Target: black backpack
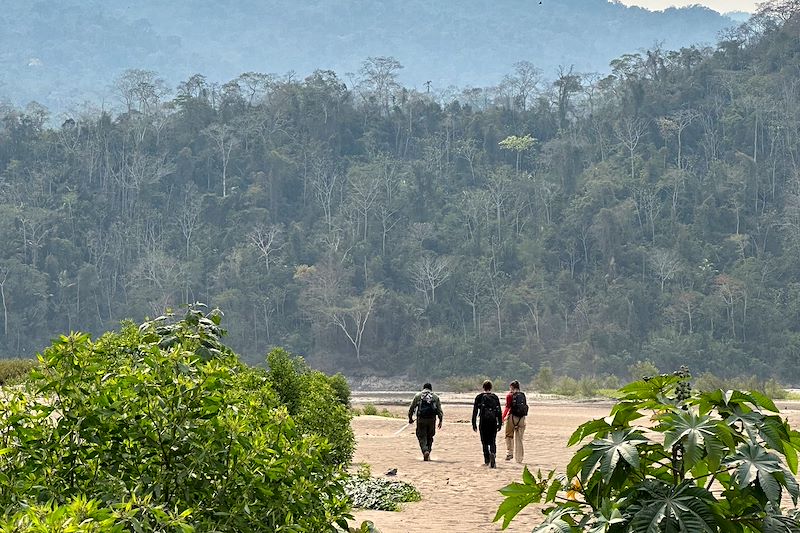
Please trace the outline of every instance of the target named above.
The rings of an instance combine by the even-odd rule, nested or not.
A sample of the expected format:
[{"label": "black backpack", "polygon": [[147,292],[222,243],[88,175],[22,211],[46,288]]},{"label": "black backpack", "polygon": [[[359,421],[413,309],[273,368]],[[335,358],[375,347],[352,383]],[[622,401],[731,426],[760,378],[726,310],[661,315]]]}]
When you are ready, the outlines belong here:
[{"label": "black backpack", "polygon": [[511,408],[511,415],[515,417],[522,417],[528,415],[528,406],[526,401],[526,397],[524,393],[520,391],[513,393],[512,397]]},{"label": "black backpack", "polygon": [[435,418],[437,414],[437,410],[435,405],[434,396],[431,391],[426,390],[422,392],[418,409],[418,418]]},{"label": "black backpack", "polygon": [[480,410],[480,417],[481,421],[497,421],[500,417],[501,406],[498,398],[493,393],[483,393]]}]

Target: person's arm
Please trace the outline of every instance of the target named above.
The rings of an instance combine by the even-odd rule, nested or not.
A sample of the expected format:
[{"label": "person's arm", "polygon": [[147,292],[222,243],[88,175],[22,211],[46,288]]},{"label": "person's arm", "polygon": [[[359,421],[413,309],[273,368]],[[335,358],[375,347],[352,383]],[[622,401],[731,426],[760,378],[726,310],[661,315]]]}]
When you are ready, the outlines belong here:
[{"label": "person's arm", "polygon": [[412,401],[411,405],[408,412],[408,418],[409,424],[413,423],[413,417],[421,396],[420,393],[417,393]]},{"label": "person's arm", "polygon": [[506,396],[506,401],[505,408],[502,415],[502,420],[504,421],[507,419],[510,412],[512,400],[512,395],[509,391]]},{"label": "person's arm", "polygon": [[474,402],[472,416],[471,420],[472,424],[473,431],[477,431],[477,426],[476,424],[477,416],[479,409],[479,401],[481,397],[480,393],[475,399]]},{"label": "person's arm", "polygon": [[440,398],[436,394],[434,397],[435,406],[437,411],[438,418],[439,418],[438,428],[440,428],[441,430],[443,419],[443,412],[442,410]]},{"label": "person's arm", "polygon": [[498,430],[501,428],[503,420],[500,410],[500,401],[496,394],[495,396],[494,394],[494,398],[497,403],[497,409],[495,410],[497,419],[496,421]]}]

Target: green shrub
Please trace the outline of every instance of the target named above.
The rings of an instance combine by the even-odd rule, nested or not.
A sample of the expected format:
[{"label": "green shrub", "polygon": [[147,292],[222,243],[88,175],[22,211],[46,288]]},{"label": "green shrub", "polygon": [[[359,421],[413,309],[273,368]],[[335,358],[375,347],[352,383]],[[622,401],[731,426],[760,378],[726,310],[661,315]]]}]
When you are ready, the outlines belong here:
[{"label": "green shrub", "polygon": [[552,391],[554,387],[555,381],[554,375],[552,369],[549,364],[545,364],[540,367],[538,372],[535,376],[532,385],[533,389],[546,393],[548,393]]},{"label": "green shrub", "polygon": [[379,414],[377,408],[372,404],[368,403],[362,406],[362,413],[365,415],[375,415]]},{"label": "green shrub", "polygon": [[631,364],[628,368],[628,373],[632,381],[637,381],[646,377],[655,376],[660,373],[659,369],[649,360],[637,360],[636,363]]},{"label": "green shrub", "polygon": [[710,391],[718,389],[727,390],[732,389],[756,391],[760,393],[764,394],[773,399],[786,399],[789,394],[774,378],[765,381],[761,380],[754,376],[729,378],[722,378],[710,373],[703,373],[697,379],[694,386],[700,391]]},{"label": "green shrub", "polygon": [[346,466],[350,463],[355,445],[355,438],[350,425],[352,413],[341,400],[343,378],[336,380],[339,393],[334,389],[329,378],[322,373],[312,369],[299,357],[294,357],[283,349],[275,349],[267,355],[269,369],[264,375],[277,393],[280,402],[285,405],[303,433],[322,436],[328,440],[330,448],[327,453],[329,460],[337,464]]},{"label": "green shrub", "polygon": [[579,396],[580,386],[577,379],[567,376],[558,376],[555,380],[552,390],[550,392],[561,395],[568,396]]},{"label": "green shrub", "polygon": [[341,373],[338,373],[328,377],[329,383],[340,403],[341,403],[346,407],[350,407],[351,397],[351,391],[346,379]]},{"label": "green shrub", "polygon": [[[59,338],[40,355],[41,367],[33,370],[25,387],[12,389],[1,399],[0,416],[0,500],[7,523],[31,519],[39,513],[56,524],[65,513],[69,515],[71,502],[97,500],[99,507],[113,510],[122,531],[169,531],[169,520],[180,518],[200,531],[284,531],[291,527],[306,531],[323,531],[348,517],[348,504],[344,491],[344,474],[327,436],[315,431],[314,421],[292,419],[264,371],[246,368],[221,341],[220,314],[191,309],[181,321],[168,315],[136,327],[129,325],[94,342],[82,333]],[[321,390],[334,396],[325,378],[311,376],[306,381]],[[339,402],[329,400],[319,416],[336,415],[336,409],[347,411]],[[335,418],[343,434],[350,430],[347,416]],[[298,404],[317,399],[311,393],[297,397]],[[152,529],[140,525],[149,519]],[[52,509],[43,506],[52,501]]]},{"label": "green shrub", "polygon": [[28,372],[38,364],[35,359],[0,359],[0,386],[15,382],[28,374]]},{"label": "green shrub", "polygon": [[146,531],[152,533],[189,533],[195,530],[189,523],[190,513],[176,515],[158,506],[152,506],[147,499],[139,502],[135,497],[130,501],[124,502],[107,507],[97,500],[88,500],[82,497],[77,497],[62,505],[51,502],[26,506],[12,515],[0,517],[0,531],[10,531],[22,533],[90,533],[137,531]]},{"label": "green shrub", "polygon": [[[658,375],[620,388],[620,398],[609,415],[580,425],[569,439],[568,446],[584,443],[567,465],[566,474],[533,474],[525,467],[521,483],[512,483],[499,491],[506,497],[496,513],[495,521],[502,520],[504,529],[519,512],[530,504],[545,504],[544,521],[534,532],[563,532],[580,531],[646,533],[686,532],[779,532],[800,531],[797,513],[782,514],[780,506],[783,495],[788,494],[796,507],[800,493],[796,479],[800,433],[791,429],[772,401],[762,393],[718,390],[703,392],[691,391],[688,372],[683,368],[672,375]],[[655,419],[656,426],[636,424]]]},{"label": "green shrub", "polygon": [[345,489],[352,502],[353,506],[357,508],[391,511],[399,511],[401,503],[420,501],[421,495],[413,485],[400,481],[395,481],[382,478],[375,478],[356,476],[350,478],[345,485]]}]

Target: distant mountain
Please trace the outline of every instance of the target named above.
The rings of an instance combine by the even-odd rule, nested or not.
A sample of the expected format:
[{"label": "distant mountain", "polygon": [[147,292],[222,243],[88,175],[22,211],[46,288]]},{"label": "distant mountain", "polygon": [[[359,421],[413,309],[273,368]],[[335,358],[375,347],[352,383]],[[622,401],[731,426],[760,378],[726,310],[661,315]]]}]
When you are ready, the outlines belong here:
[{"label": "distant mountain", "polygon": [[733,18],[699,6],[655,12],[603,0],[546,0],[542,2],[519,0],[404,1],[372,0],[199,0],[181,2],[101,0],[62,0],[58,2],[10,2],[0,14],[0,95],[19,105],[34,99],[58,111],[85,100],[110,101],[109,81],[129,67],[155,70],[172,86],[198,71],[214,81],[226,81],[245,71],[284,73],[292,70],[302,77],[318,68],[335,70],[339,73],[356,72],[366,56],[394,55],[405,67],[400,80],[418,88],[429,79],[435,87],[496,84],[516,61],[529,60],[551,77],[558,65],[574,65],[576,71],[606,71],[610,60],[624,53],[661,43],[669,50],[695,43],[712,43],[719,31],[734,24]]}]

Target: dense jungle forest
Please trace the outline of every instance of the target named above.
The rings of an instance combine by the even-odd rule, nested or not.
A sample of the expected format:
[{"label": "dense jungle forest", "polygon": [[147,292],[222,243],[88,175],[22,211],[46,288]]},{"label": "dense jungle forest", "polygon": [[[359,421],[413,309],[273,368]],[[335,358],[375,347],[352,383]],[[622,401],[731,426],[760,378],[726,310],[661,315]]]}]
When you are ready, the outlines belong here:
[{"label": "dense jungle forest", "polygon": [[521,62],[492,88],[469,89],[446,101],[399,85],[402,65],[392,57],[367,57],[353,85],[330,71],[316,71],[305,79],[248,72],[218,87],[197,73],[171,91],[153,71],[130,70],[112,82],[126,112],[116,115],[87,109],[52,128],[42,106],[3,109],[0,132],[0,347],[3,356],[30,356],[59,331],[102,332],[126,318],[141,319],[198,300],[223,309],[233,348],[254,363],[275,345],[305,355],[313,365],[354,375],[531,375],[544,365],[569,375],[621,373],[639,359],[670,369],[685,363],[696,372],[773,376],[785,383],[800,383],[800,167],[800,16],[792,3],[775,2],[712,46],[628,53],[612,62],[609,76],[582,75],[566,65],[550,80],[533,63]]}]

